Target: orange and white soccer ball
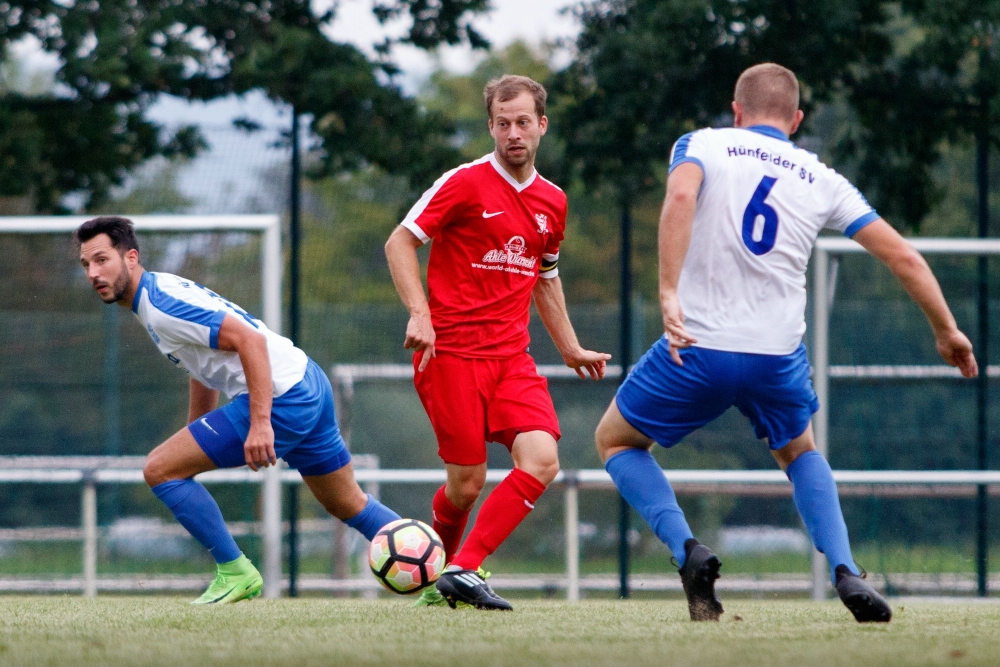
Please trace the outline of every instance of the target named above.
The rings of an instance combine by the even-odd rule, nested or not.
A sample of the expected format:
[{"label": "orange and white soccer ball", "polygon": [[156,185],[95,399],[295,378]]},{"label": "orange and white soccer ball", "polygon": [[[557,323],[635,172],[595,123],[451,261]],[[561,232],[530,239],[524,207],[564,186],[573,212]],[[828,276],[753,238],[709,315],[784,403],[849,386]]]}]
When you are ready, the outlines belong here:
[{"label": "orange and white soccer ball", "polygon": [[404,594],[414,593],[434,583],[445,569],[445,552],[440,538],[432,528],[423,522],[412,519],[400,519],[383,526],[372,540],[369,553],[369,562],[372,573],[384,587],[395,593]]}]

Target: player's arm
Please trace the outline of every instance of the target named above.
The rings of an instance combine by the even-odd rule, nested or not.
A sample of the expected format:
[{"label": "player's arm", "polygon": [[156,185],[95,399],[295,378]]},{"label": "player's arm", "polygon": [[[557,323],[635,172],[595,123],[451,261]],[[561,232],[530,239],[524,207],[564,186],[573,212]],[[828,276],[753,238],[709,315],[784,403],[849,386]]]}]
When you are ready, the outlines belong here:
[{"label": "player's arm", "polygon": [[218,404],[219,392],[208,388],[193,378],[189,382],[189,410],[187,424],[192,423],[216,408]]},{"label": "player's arm", "polygon": [[689,247],[698,194],[703,181],[702,167],[693,162],[685,162],[674,168],[667,179],[666,194],[660,217],[658,245],[659,257],[659,295],[664,328],[670,347],[671,356],[678,365],[683,365],[677,349],[688,347],[697,341],[686,331],[677,290],[683,264]]},{"label": "player's arm", "polygon": [[398,294],[410,314],[403,348],[424,352],[417,371],[422,372],[435,354],[435,346],[436,335],[432,325],[429,306],[422,284],[417,250],[423,243],[413,232],[402,226],[398,226],[387,241],[385,251],[393,281]]},{"label": "player's arm", "polygon": [[218,349],[225,351],[235,351],[240,358],[249,394],[250,426],[244,447],[246,463],[253,470],[275,464],[277,459],[274,448],[274,435],[270,420],[273,394],[271,365],[265,336],[233,315],[228,313],[223,320],[218,333]]},{"label": "player's arm", "polygon": [[582,348],[569,319],[560,277],[556,276],[551,278],[539,278],[533,290],[533,294],[536,308],[544,324],[567,366],[575,369],[581,379],[586,379],[585,370],[594,381],[604,377],[607,361],[611,359],[610,354],[591,351]]},{"label": "player's arm", "polygon": [[900,281],[910,296],[920,307],[926,316],[934,334],[937,351],[949,365],[958,367],[964,377],[970,378],[978,375],[978,368],[969,339],[959,330],[938,283],[924,258],[893,228],[885,221],[880,218],[861,228],[852,238],[887,266]]}]

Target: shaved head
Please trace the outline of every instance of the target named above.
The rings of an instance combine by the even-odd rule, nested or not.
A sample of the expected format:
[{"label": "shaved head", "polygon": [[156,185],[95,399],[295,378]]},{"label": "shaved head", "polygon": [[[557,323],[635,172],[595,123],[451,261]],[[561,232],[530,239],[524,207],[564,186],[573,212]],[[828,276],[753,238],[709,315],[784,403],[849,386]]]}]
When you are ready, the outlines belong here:
[{"label": "shaved head", "polygon": [[763,63],[749,68],[742,73],[736,84],[733,100],[742,107],[745,115],[750,118],[765,118],[792,122],[795,118],[799,103],[799,85],[794,73],[789,69],[773,63]]}]

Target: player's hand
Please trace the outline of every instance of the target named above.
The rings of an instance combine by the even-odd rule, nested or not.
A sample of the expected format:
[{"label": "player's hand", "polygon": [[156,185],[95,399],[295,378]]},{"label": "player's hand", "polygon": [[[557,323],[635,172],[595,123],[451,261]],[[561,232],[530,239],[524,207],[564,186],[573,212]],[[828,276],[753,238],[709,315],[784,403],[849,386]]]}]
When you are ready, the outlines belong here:
[{"label": "player's hand", "polygon": [[276,464],[277,459],[274,447],[274,432],[269,420],[260,422],[252,422],[244,447],[246,464],[251,470],[256,471],[263,467]]},{"label": "player's hand", "polygon": [[423,354],[418,367],[418,372],[423,372],[431,359],[435,357],[435,347],[436,335],[431,322],[431,318],[429,312],[411,315],[407,327],[404,349],[412,349]]},{"label": "player's hand", "polygon": [[664,329],[669,345],[669,350],[672,358],[677,365],[682,366],[683,362],[679,354],[679,349],[687,348],[698,341],[684,328],[684,318],[677,293],[673,292],[661,293],[661,307]]},{"label": "player's hand", "polygon": [[959,329],[952,329],[936,338],[936,349],[945,362],[954,367],[958,367],[963,377],[968,378],[975,378],[978,374],[978,365],[974,355],[972,345],[968,338]]},{"label": "player's hand", "polygon": [[591,351],[580,348],[568,355],[564,355],[564,360],[567,366],[574,369],[581,379],[586,379],[588,374],[590,378],[596,381],[602,379],[605,375],[607,362],[612,358],[610,354]]}]

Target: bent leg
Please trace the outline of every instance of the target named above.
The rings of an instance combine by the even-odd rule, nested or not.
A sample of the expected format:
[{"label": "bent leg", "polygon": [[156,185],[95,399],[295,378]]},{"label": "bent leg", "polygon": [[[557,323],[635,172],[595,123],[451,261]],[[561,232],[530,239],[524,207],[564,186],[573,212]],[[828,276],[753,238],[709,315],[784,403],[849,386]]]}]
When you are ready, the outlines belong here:
[{"label": "bent leg", "polygon": [[357,530],[370,541],[383,526],[401,518],[398,514],[381,503],[373,497],[363,492],[354,477],[352,464],[348,463],[337,470],[323,475],[309,476],[303,475],[303,480],[316,498],[331,515],[345,522],[348,526]]},{"label": "bent leg", "polygon": [[231,562],[239,558],[241,553],[227,527],[217,504],[204,486],[192,479],[195,474],[215,469],[215,465],[198,444],[188,429],[183,428],[151,452],[144,467],[144,477],[153,492],[171,511],[175,517],[210,553],[215,561],[220,564]]},{"label": "bent leg", "polygon": [[493,553],[523,520],[534,507],[535,503],[558,472],[557,442],[549,432],[536,430],[517,434],[510,448],[516,468],[493,490],[480,509],[474,526],[461,550],[451,563],[465,570],[476,570],[489,555]]},{"label": "bent leg", "polygon": [[462,465],[446,463],[447,482],[437,490],[432,503],[433,528],[441,538],[445,549],[446,561],[450,562],[457,552],[465,531],[471,509],[479,496],[485,483],[487,465],[485,463],[474,465]]},{"label": "bent leg", "polygon": [[859,573],[852,556],[847,529],[843,518],[836,485],[828,462],[815,448],[811,424],[804,432],[780,449],[771,452],[793,484],[793,500],[817,550],[826,555],[831,570],[831,580],[836,585],[835,570],[837,566],[843,564],[854,574]]},{"label": "bent leg", "polygon": [[622,496],[645,519],[659,539],[668,546],[679,568],[684,566],[687,555],[685,544],[693,535],[670,485],[650,451],[652,441],[629,424],[620,412],[614,399],[599,424],[595,435],[598,451],[605,463],[605,467]]}]

